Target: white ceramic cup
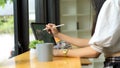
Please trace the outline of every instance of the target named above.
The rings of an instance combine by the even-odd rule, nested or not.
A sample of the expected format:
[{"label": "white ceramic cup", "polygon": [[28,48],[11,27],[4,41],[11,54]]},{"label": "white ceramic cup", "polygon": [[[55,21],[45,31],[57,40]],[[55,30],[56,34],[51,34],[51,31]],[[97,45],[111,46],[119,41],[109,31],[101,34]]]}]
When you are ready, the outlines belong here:
[{"label": "white ceramic cup", "polygon": [[53,43],[44,43],[42,44],[36,44],[36,47],[37,57],[40,62],[46,62],[54,60],[53,59]]}]

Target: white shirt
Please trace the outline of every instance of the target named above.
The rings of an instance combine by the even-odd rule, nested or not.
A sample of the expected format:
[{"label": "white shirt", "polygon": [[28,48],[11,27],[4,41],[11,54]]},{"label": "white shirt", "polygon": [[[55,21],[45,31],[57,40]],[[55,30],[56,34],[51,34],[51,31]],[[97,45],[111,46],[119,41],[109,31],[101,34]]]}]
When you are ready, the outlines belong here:
[{"label": "white shirt", "polygon": [[93,49],[97,51],[102,53],[103,52],[106,56],[109,55],[114,54],[112,53],[120,52],[120,0],[106,0],[103,5],[98,16],[96,27],[95,32],[91,39],[90,40],[89,44],[90,44]]}]

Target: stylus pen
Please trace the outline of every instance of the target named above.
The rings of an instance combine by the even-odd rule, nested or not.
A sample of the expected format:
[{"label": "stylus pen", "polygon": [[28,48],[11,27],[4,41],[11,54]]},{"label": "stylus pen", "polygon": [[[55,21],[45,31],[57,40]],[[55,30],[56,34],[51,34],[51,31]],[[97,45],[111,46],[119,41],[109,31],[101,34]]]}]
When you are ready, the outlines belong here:
[{"label": "stylus pen", "polygon": [[[65,25],[63,24],[61,24],[54,27],[60,27]],[[43,30],[43,31],[48,29],[46,28],[44,29]]]}]

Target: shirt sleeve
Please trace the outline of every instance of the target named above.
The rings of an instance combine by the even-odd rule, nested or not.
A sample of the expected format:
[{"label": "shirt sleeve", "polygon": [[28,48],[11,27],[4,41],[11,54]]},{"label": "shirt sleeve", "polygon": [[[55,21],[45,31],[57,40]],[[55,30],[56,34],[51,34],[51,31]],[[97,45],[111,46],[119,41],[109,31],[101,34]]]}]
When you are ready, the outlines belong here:
[{"label": "shirt sleeve", "polygon": [[107,47],[110,47],[116,44],[116,43],[120,38],[120,0],[106,0],[106,1],[103,5],[103,7],[102,7],[100,12],[98,16],[96,27],[95,32],[91,39],[90,39],[89,43],[93,49],[99,52],[103,52],[103,49]]}]

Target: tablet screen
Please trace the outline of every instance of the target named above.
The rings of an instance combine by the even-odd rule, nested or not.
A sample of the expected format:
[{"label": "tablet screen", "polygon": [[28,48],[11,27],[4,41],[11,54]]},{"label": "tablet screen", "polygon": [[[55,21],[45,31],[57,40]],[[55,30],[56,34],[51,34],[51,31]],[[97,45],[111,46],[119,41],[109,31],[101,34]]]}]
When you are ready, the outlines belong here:
[{"label": "tablet screen", "polygon": [[46,23],[31,23],[31,27],[34,34],[36,40],[42,40],[46,43],[54,43],[56,46],[56,43],[54,37],[45,30],[43,32],[44,27],[45,29]]}]

